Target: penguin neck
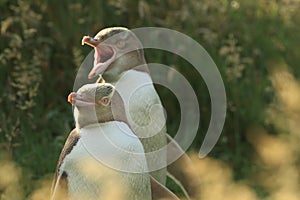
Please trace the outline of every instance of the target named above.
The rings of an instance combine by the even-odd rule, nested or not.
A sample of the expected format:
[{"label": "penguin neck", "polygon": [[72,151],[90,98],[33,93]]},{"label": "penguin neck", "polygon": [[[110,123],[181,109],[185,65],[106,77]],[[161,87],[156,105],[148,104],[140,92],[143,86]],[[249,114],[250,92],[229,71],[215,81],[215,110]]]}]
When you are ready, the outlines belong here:
[{"label": "penguin neck", "polygon": [[94,118],[90,118],[90,120],[88,120],[87,121],[86,116],[81,116],[79,112],[76,122],[76,129],[78,130],[87,126],[91,124],[100,123],[104,123],[113,121],[117,121],[127,123],[127,120],[125,115],[114,114],[114,116],[112,116],[112,113],[108,113],[104,114],[101,115],[101,119]]},{"label": "penguin neck", "polygon": [[108,111],[104,113],[103,112],[99,113],[97,113],[98,118],[97,123],[104,123],[112,121],[116,121],[128,123],[127,122],[125,111],[123,105],[123,104],[118,101],[114,101],[112,102],[111,103],[111,109]]},{"label": "penguin neck", "polygon": [[121,77],[128,72],[132,71],[143,72],[147,74],[150,74],[147,64],[143,62],[142,62],[138,65],[134,67],[130,66],[126,67],[123,71],[119,72],[118,73],[118,74],[107,72],[102,75],[105,82],[114,83],[115,83],[120,80]]},{"label": "penguin neck", "polygon": [[98,122],[98,119],[96,115],[96,111],[94,109],[85,107],[83,112],[82,110],[81,110],[76,107],[75,106],[74,113],[74,117],[76,124],[76,129],[79,130],[84,127],[88,125],[93,124]]}]

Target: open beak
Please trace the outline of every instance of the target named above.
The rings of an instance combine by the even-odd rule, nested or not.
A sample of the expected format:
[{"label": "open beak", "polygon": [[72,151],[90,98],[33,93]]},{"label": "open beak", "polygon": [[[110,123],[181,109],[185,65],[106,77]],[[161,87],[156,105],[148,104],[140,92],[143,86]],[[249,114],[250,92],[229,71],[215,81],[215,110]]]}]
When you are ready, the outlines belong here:
[{"label": "open beak", "polygon": [[93,47],[97,47],[101,42],[102,41],[92,38],[94,37],[88,36],[84,36],[82,39],[81,44],[84,45],[86,44]]},{"label": "open beak", "polygon": [[74,92],[73,92],[68,95],[68,102],[75,106],[93,106],[95,105],[95,101],[88,98],[86,98],[82,95],[78,94]]},{"label": "open beak", "polygon": [[88,76],[89,79],[93,78],[98,75],[103,73],[114,60],[116,56],[116,52],[114,48],[110,45],[101,43],[101,41],[92,37],[88,36],[84,36],[82,40],[82,45],[86,44],[94,48],[95,52],[94,55],[94,65]]}]

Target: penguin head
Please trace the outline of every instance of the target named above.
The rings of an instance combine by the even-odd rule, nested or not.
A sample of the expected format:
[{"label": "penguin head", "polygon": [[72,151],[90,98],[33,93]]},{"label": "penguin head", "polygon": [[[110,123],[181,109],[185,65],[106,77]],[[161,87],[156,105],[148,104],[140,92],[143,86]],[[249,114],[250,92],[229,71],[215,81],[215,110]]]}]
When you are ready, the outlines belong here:
[{"label": "penguin head", "polygon": [[103,74],[105,80],[113,81],[117,80],[121,73],[128,70],[136,67],[144,63],[144,55],[141,43],[134,33],[128,29],[123,27],[113,27],[111,28],[107,28],[100,31],[93,37],[88,36],[84,36],[82,40],[82,45],[86,44],[94,48],[94,65],[92,69],[89,74],[89,78],[93,78],[98,75]]},{"label": "penguin head", "polygon": [[78,120],[81,127],[88,124],[104,121],[111,118],[111,101],[113,97],[115,91],[115,87],[108,83],[96,83],[92,84],[87,84],[81,87],[77,92],[73,92],[69,94],[68,98],[68,102],[75,106],[78,111]]},{"label": "penguin head", "polygon": [[93,84],[87,84],[81,87],[77,92],[73,92],[69,94],[68,98],[68,102],[77,107],[95,106],[96,107],[104,107],[108,106],[110,102],[115,90],[114,86],[108,83],[95,83]]}]

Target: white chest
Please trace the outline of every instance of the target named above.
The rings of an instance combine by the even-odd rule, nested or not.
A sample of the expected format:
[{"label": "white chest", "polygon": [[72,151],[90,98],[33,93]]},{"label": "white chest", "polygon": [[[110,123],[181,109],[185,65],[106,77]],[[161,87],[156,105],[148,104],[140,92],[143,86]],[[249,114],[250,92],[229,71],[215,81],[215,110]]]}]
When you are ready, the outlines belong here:
[{"label": "white chest", "polygon": [[117,91],[118,91],[123,101],[125,108],[126,115],[128,122],[131,126],[135,134],[140,138],[145,138],[156,135],[158,133],[164,128],[165,124],[165,118],[162,105],[159,97],[153,85],[152,79],[147,73],[134,70],[130,70],[122,74],[122,75],[118,82],[114,83]]},{"label": "white chest", "polygon": [[137,199],[141,199],[137,196],[144,194],[151,197],[149,177],[147,171],[147,165],[142,144],[136,136],[131,131],[125,123],[119,122],[106,122],[108,123],[94,124],[80,129],[80,138],[76,145],[72,149],[71,153],[66,156],[61,166],[61,172],[64,171],[67,173],[69,195],[72,199],[88,199],[95,200],[100,198],[105,200],[104,196],[109,195],[116,195],[114,199]]}]

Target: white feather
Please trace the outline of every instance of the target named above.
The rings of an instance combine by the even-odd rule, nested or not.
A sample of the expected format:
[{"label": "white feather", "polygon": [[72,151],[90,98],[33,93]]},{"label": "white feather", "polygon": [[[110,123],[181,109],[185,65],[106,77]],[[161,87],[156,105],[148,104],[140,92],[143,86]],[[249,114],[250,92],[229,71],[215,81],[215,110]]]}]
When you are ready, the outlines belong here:
[{"label": "white feather", "polygon": [[61,174],[64,170],[67,173],[69,196],[71,200],[76,199],[88,199],[95,200],[100,198],[103,199],[109,189],[114,188],[113,192],[116,197],[109,197],[109,199],[119,199],[120,195],[123,199],[151,199],[150,181],[147,173],[147,165],[143,147],[138,138],[134,135],[126,124],[122,122],[112,121],[110,122],[93,124],[80,129],[80,138],[69,154],[65,158],[60,168]]},{"label": "white feather", "polygon": [[152,79],[148,73],[142,72],[134,70],[129,70],[124,72],[118,82],[114,83],[116,88],[123,100],[127,117],[133,131],[137,135],[141,138],[145,138],[153,136],[160,132],[164,128],[165,124],[165,118],[162,105],[159,97],[153,85]]}]

